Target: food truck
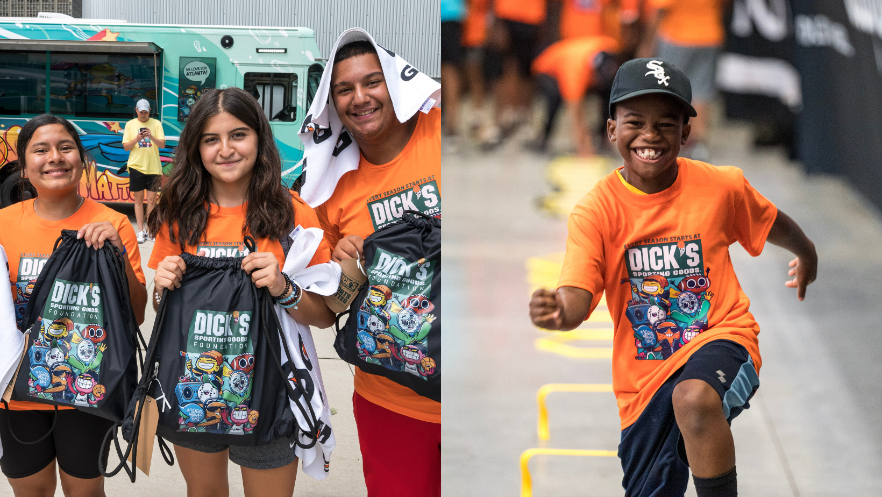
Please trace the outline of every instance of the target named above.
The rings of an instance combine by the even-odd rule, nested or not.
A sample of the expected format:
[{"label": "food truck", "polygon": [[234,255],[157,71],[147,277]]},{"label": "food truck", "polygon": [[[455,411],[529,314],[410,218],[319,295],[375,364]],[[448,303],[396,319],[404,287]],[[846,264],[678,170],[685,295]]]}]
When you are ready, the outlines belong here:
[{"label": "food truck", "polygon": [[134,24],[116,20],[77,19],[57,14],[41,15],[37,18],[0,18],[0,208],[34,195],[33,188],[12,171],[17,158],[16,147],[19,130],[29,119],[47,112],[67,118],[75,127],[86,150],[89,170],[80,184],[80,194],[101,202],[132,202],[126,165],[129,154],[121,145],[125,124],[136,116],[135,103],[144,98],[151,103],[151,117],[160,120],[167,139],[165,148],[159,150],[165,173],[169,172],[178,140],[191,108],[207,91],[237,86],[253,94],[269,119],[282,159],[282,180],[290,188],[301,174],[302,144],[296,135],[317,90],[323,67],[313,30],[301,27],[247,27]]}]

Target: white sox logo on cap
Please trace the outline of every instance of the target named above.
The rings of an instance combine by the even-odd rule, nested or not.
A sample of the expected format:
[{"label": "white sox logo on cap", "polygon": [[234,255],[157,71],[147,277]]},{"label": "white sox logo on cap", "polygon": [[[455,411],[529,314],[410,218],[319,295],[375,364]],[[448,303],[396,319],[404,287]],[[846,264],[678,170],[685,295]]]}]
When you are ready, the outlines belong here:
[{"label": "white sox logo on cap", "polygon": [[668,79],[669,81],[670,77],[665,75],[664,69],[661,65],[663,61],[653,60],[648,62],[646,67],[651,70],[644,75],[647,76],[651,74],[658,79],[658,85],[664,84],[665,86],[669,86]]}]

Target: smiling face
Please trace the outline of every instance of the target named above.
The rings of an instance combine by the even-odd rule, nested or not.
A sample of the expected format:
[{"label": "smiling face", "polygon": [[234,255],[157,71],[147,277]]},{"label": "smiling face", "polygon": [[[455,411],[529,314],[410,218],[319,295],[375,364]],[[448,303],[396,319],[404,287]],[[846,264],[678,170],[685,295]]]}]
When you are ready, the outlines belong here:
[{"label": "smiling face", "polygon": [[199,152],[204,166],[211,176],[215,187],[220,183],[227,187],[235,185],[245,191],[249,185],[258,153],[258,137],[256,131],[228,112],[220,112],[207,120],[200,137]]},{"label": "smiling face", "polygon": [[83,163],[75,141],[62,124],[48,124],[40,127],[34,132],[27,145],[25,159],[25,174],[36,189],[39,196],[50,192],[57,193],[67,191],[74,194],[83,172]]},{"label": "smiling face", "polygon": [[626,181],[646,193],[658,193],[673,184],[677,174],[676,161],[681,146],[685,144],[692,126],[684,123],[685,108],[672,97],[658,94],[648,94],[625,100],[615,105],[616,119],[609,119],[607,123],[608,136],[624,159]]},{"label": "smiling face", "polygon": [[376,54],[368,53],[348,58],[334,64],[331,82],[331,94],[339,117],[343,125],[350,131],[357,142],[366,141],[377,141],[389,132],[398,123],[379,59]]}]

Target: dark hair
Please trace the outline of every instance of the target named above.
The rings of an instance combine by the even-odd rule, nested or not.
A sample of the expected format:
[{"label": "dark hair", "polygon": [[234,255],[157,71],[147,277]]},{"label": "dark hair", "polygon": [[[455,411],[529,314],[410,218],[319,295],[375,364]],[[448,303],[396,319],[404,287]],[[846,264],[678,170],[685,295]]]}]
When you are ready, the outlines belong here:
[{"label": "dark hair", "polygon": [[[16,147],[16,152],[18,157],[17,162],[16,169],[13,170],[13,174],[19,174],[26,169],[26,153],[27,147],[35,132],[41,127],[46,125],[57,124],[62,125],[71,137],[77,147],[83,167],[83,172],[86,176],[88,186],[88,174],[87,159],[91,157],[86,152],[75,128],[69,121],[62,117],[49,114],[42,114],[27,121],[18,134],[18,139]],[[20,183],[23,192],[25,188],[24,183]]]},{"label": "dark hair", "polygon": [[359,40],[347,44],[339,48],[334,57],[334,65],[349,58],[366,54],[372,54],[377,55],[377,52],[374,46],[370,41],[364,40]]},{"label": "dark hair", "polygon": [[281,159],[268,121],[256,99],[244,90],[233,87],[225,89],[215,89],[204,94],[192,108],[179,140],[175,155],[170,179],[148,220],[148,228],[151,233],[158,233],[166,224],[170,241],[179,244],[183,251],[187,245],[197,245],[205,232],[210,211],[212,177],[204,167],[199,149],[202,131],[210,118],[223,112],[229,113],[256,131],[258,138],[257,157],[245,199],[248,203],[245,223],[242,228],[243,238],[247,231],[257,239],[271,238],[278,239],[287,235],[294,221],[294,211],[291,194],[281,181]]}]

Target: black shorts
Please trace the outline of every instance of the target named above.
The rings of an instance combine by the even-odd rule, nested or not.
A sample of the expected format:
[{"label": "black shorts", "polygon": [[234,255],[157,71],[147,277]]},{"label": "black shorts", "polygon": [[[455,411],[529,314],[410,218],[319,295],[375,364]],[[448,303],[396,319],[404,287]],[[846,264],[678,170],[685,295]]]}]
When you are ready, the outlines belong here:
[{"label": "black shorts", "polygon": [[672,399],[674,388],[682,381],[689,379],[699,379],[713,387],[720,396],[728,423],[749,406],[748,402],[759,386],[759,379],[752,360],[745,348],[735,342],[719,339],[705,344],[688,359],[685,365],[676,372],[659,388],[635,423],[623,430],[618,452],[624,472],[623,485],[626,497],[643,497],[653,495],[683,495],[687,488],[689,472],[685,449],[675,417]]},{"label": "black shorts", "polygon": [[458,65],[462,62],[464,51],[461,43],[462,33],[462,23],[453,21],[441,22],[441,60],[442,64],[446,63]]},{"label": "black shorts", "polygon": [[509,44],[505,52],[494,51],[486,60],[487,79],[497,79],[502,73],[504,60],[510,57],[514,57],[517,63],[518,71],[522,77],[527,78],[531,77],[531,65],[538,52],[539,30],[539,26],[519,22],[506,19],[499,19],[503,24],[508,36]]},{"label": "black shorts", "polygon": [[139,192],[145,190],[145,189],[152,192],[157,192],[160,190],[161,182],[161,175],[146,175],[130,167],[128,168],[130,179],[130,191],[135,192]]},{"label": "black shorts", "polygon": [[[56,424],[53,433],[39,443],[28,445],[17,442],[12,436],[9,430],[9,423],[19,439],[26,441],[36,440],[48,432],[53,422],[54,410],[35,410],[21,411],[0,409],[0,438],[3,448],[3,456],[0,460],[0,468],[5,476],[12,479],[28,477],[37,473],[56,460],[61,470],[74,477],[82,479],[92,479],[101,476],[98,466],[99,452],[106,434],[113,424],[109,420],[73,409],[59,410]],[[110,437],[104,447],[103,463],[106,467],[110,444]]]}]

